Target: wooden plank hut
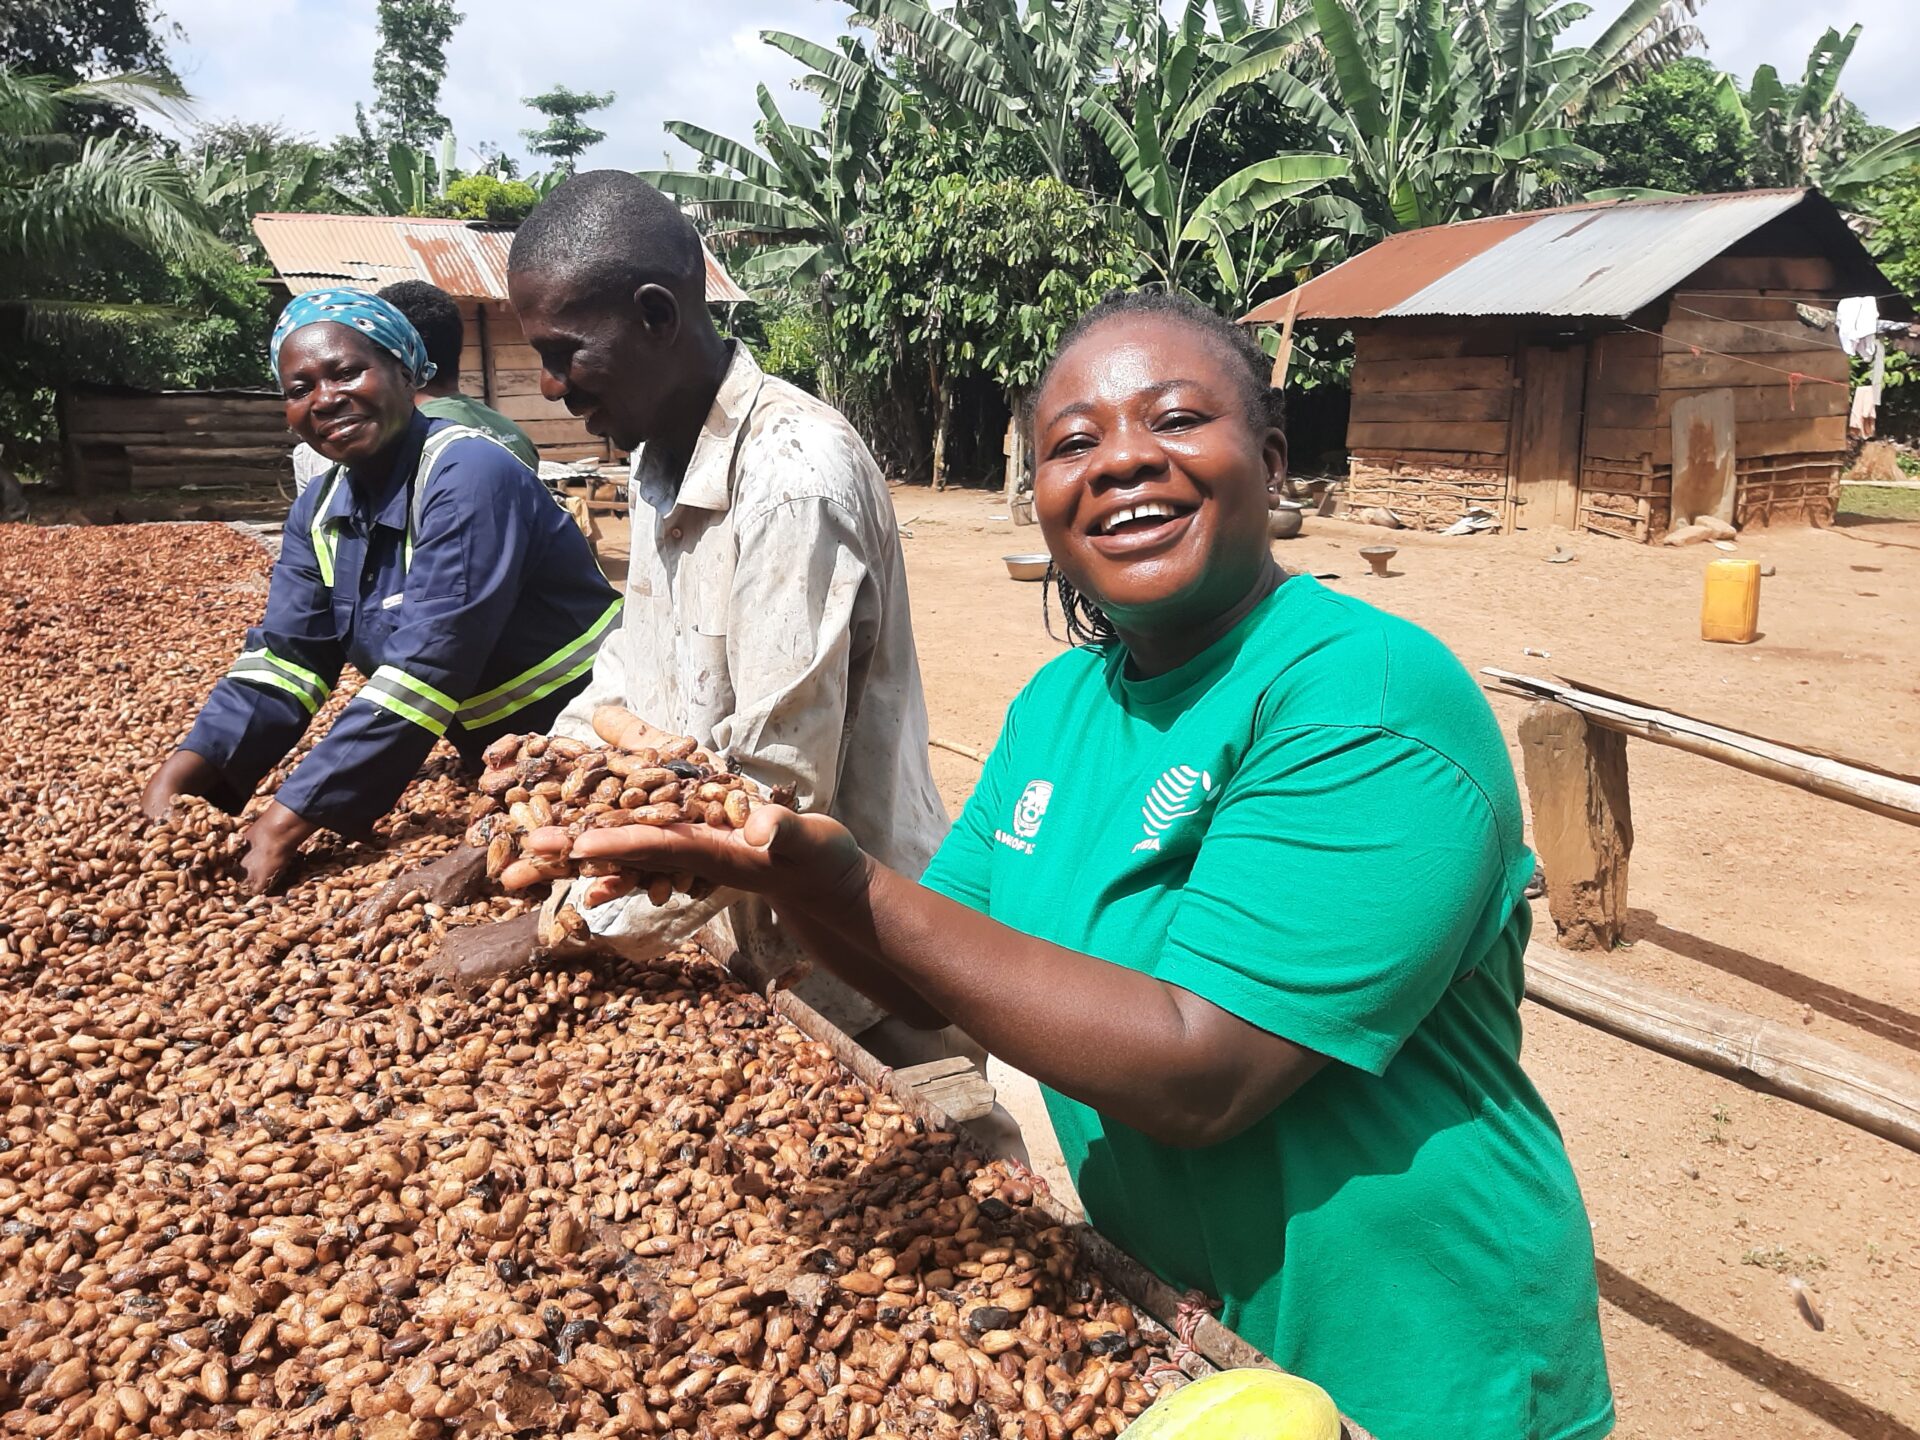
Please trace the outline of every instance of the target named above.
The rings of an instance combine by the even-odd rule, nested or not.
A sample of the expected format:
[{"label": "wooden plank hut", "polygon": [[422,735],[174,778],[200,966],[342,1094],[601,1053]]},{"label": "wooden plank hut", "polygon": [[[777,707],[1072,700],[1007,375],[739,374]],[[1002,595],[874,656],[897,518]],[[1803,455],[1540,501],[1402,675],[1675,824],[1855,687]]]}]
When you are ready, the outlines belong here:
[{"label": "wooden plank hut", "polygon": [[1831,203],[1814,190],[1778,190],[1645,201],[1592,203],[1400,233],[1244,317],[1245,323],[1293,323],[1351,329],[1355,342],[1347,498],[1352,508],[1385,507],[1411,528],[1444,529],[1473,507],[1493,511],[1505,530],[1561,526],[1649,541],[1696,515],[1713,514],[1739,525],[1831,521],[1847,445],[1848,359],[1834,334],[1802,319],[1801,306],[1872,294],[1888,318],[1913,315]]},{"label": "wooden plank hut", "polygon": [[[514,231],[513,226],[437,218],[266,213],[254,216],[253,228],[280,280],[292,295],[335,285],[374,291],[401,280],[422,279],[439,286],[459,301],[466,327],[460,388],[520,423],[546,460],[609,460],[615,458],[607,442],[592,435],[562,405],[545,400],[539,393],[539,361],[523,336],[506,294],[507,259]],[[710,304],[733,304],[748,298],[708,253],[706,294]]]}]

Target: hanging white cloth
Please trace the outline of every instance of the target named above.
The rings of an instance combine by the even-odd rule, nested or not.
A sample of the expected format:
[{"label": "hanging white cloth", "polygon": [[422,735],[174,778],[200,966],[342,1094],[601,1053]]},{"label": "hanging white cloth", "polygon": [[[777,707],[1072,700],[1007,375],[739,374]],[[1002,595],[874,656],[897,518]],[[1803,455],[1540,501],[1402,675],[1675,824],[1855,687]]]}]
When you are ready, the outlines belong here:
[{"label": "hanging white cloth", "polygon": [[1872,296],[1843,299],[1837,307],[1836,322],[1841,348],[1859,358],[1866,358],[1870,353],[1870,346],[1877,334],[1879,323],[1877,299]]}]

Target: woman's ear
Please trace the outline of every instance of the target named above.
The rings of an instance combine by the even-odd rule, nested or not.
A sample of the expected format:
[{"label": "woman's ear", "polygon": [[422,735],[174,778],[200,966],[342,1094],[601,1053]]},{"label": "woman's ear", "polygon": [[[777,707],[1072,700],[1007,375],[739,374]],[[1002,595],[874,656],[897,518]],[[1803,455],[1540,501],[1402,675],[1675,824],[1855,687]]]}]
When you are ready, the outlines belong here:
[{"label": "woman's ear", "polygon": [[1262,453],[1267,475],[1267,488],[1270,507],[1276,501],[1287,498],[1286,480],[1287,476],[1288,447],[1284,433],[1277,427],[1269,427],[1263,440]]}]

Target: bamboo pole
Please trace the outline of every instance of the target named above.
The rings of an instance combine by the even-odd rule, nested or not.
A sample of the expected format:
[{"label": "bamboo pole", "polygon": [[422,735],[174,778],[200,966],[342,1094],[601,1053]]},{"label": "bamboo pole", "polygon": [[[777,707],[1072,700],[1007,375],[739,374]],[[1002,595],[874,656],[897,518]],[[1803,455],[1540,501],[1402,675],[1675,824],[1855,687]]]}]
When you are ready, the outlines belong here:
[{"label": "bamboo pole", "polygon": [[1725,1006],[1692,998],[1617,973],[1537,940],[1526,953],[1526,993],[1530,998],[1581,1021],[1700,1068],[1726,1075],[1846,1122],[1909,1149],[1920,1152],[1920,1077],[1796,1029]]},{"label": "bamboo pole", "polygon": [[950,741],[935,737],[928,740],[931,747],[947,751],[971,760],[977,764],[985,765],[988,757],[978,750]]},{"label": "bamboo pole", "polygon": [[1481,672],[1499,681],[1498,690],[1565,704],[1605,728],[1703,756],[1751,773],[1912,825],[1920,825],[1920,779],[1880,770],[1859,762],[1823,755],[1569,682],[1542,679],[1488,667]]},{"label": "bamboo pole", "polygon": [[[1066,1210],[1043,1186],[1035,1189],[1033,1204],[1070,1233],[1079,1249],[1140,1311],[1151,1334],[1164,1344],[1174,1339],[1176,1326],[1183,1327],[1193,1358],[1182,1362],[1182,1370],[1196,1380],[1215,1370],[1242,1368],[1281,1369],[1272,1360],[1210,1315],[1183,1315],[1183,1296],[1076,1215]],[[978,1138],[957,1126],[946,1113],[788,989],[771,994],[772,1008],[805,1034],[827,1047],[837,1060],[869,1088],[889,1094],[911,1114],[934,1129],[954,1132],[964,1144],[978,1149]],[[1343,1415],[1343,1440],[1374,1440],[1370,1433]]]}]

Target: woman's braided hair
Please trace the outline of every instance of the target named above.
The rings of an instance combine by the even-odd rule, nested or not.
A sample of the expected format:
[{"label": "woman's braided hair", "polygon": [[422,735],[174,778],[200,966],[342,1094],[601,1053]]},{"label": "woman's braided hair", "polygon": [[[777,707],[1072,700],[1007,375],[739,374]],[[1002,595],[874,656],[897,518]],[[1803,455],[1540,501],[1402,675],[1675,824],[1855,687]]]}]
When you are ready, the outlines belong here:
[{"label": "woman's braided hair", "polygon": [[[1201,330],[1238,362],[1235,373],[1242,386],[1242,397],[1248,422],[1261,430],[1284,426],[1284,392],[1270,387],[1270,363],[1250,332],[1184,294],[1153,290],[1114,290],[1085,312],[1063,335],[1037,384],[1027,392],[1020,419],[1028,438],[1029,467],[1033,467],[1035,413],[1039,395],[1062,357],[1091,330],[1114,318],[1133,317],[1175,320]],[[1077,646],[1101,647],[1116,642],[1118,635],[1109,619],[1092,600],[1081,593],[1056,566],[1050,564],[1043,596],[1043,620],[1050,637],[1054,638],[1051,604],[1057,597],[1068,642]]]}]

